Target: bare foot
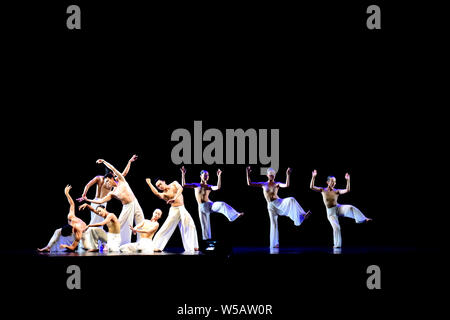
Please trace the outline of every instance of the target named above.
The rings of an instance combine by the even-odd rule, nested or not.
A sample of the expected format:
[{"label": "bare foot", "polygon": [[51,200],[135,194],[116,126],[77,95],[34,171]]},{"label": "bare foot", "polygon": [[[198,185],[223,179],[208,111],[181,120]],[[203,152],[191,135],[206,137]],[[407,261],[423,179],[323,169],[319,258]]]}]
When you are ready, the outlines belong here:
[{"label": "bare foot", "polygon": [[41,252],[50,252],[50,248],[49,247],[45,247],[41,249],[37,248],[38,251]]},{"label": "bare foot", "polygon": [[239,213],[237,218],[238,218],[244,215],[244,212],[240,212],[242,213]]},{"label": "bare foot", "polygon": [[305,219],[306,219],[311,215],[311,211],[309,210],[308,210],[305,215],[304,218]]},{"label": "bare foot", "polygon": [[90,249],[86,252],[97,252],[100,250],[98,249]]},{"label": "bare foot", "polygon": [[158,249],[154,249],[154,252],[162,252],[162,250]]},{"label": "bare foot", "polygon": [[368,218],[366,218],[365,222],[369,222],[373,220],[374,219]]},{"label": "bare foot", "polygon": [[199,251],[199,248],[194,248],[194,251]]}]

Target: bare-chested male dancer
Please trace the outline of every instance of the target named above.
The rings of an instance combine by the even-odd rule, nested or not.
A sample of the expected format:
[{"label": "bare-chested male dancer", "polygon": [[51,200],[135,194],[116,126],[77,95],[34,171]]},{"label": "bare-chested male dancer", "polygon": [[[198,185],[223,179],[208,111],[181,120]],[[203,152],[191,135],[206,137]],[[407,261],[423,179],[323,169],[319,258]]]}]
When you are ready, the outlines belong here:
[{"label": "bare-chested male dancer", "polygon": [[310,187],[313,191],[321,192],[322,194],[324,203],[327,209],[327,216],[333,230],[334,248],[341,248],[342,242],[340,227],[338,217],[341,216],[352,218],[358,223],[366,222],[372,220],[372,219],[365,217],[361,211],[352,205],[341,205],[337,203],[338,196],[350,192],[350,175],[346,172],[345,178],[347,181],[346,189],[334,189],[336,182],[336,178],[330,175],[327,179],[327,188],[315,187],[315,180],[317,173],[316,169],[312,173],[312,177]]},{"label": "bare-chested male dancer", "polygon": [[211,240],[211,236],[210,213],[215,212],[221,213],[230,221],[234,221],[244,213],[239,213],[230,206],[224,202],[211,202],[208,195],[213,191],[219,190],[221,187],[221,183],[222,171],[219,169],[217,173],[218,178],[217,185],[213,186],[208,184],[209,175],[208,171],[202,170],[200,173],[200,183],[186,183],[185,178],[186,170],[183,165],[181,169],[182,175],[182,186],[185,188],[195,188],[195,197],[197,201],[202,231],[202,236],[203,240]]},{"label": "bare-chested male dancer", "polygon": [[182,193],[183,189],[181,185],[176,181],[173,182],[167,185],[164,180],[158,179],[155,183],[157,188],[163,192],[159,192],[152,184],[151,181],[148,177],[146,181],[153,193],[159,198],[171,205],[168,216],[160,229],[156,234],[154,238],[154,243],[155,251],[159,252],[163,250],[173,233],[177,225],[179,225],[179,227],[184,248],[186,252],[198,251],[198,242],[197,233],[194,221],[184,206],[184,201]]},{"label": "bare-chested male dancer", "polygon": [[[94,200],[98,200],[103,198],[112,190],[112,186],[106,183],[106,177],[111,177],[110,173],[103,176],[100,175],[95,177],[87,183],[84,189],[83,193],[81,197],[76,200],[79,202],[81,202],[87,199],[86,195],[89,190],[92,186],[96,185],[96,195]],[[102,221],[104,219],[93,211],[91,211],[91,217],[90,224],[94,224]],[[122,176],[126,176],[130,169],[131,163],[137,160],[137,155],[133,155],[131,159],[128,162],[126,167],[122,173]],[[91,203],[91,207],[95,209],[98,205],[102,205],[106,208],[107,203],[97,204]]]},{"label": "bare-chested male dancer", "polygon": [[[72,233],[74,236],[74,240],[71,245],[61,244],[60,247],[62,249],[66,249],[74,251],[78,246],[81,241],[85,249],[93,249],[88,245],[90,244],[86,241],[86,237],[83,235],[83,231],[87,228],[85,222],[79,218],[75,216],[75,205],[69,193],[72,187],[69,184],[65,189],[65,194],[67,198],[70,205],[69,213],[67,217],[68,223],[72,228]],[[106,241],[106,233],[101,229],[97,230],[94,230],[91,238]],[[50,251],[51,246],[55,244],[58,239],[52,239],[49,244],[45,247],[37,250],[41,251]]]},{"label": "bare-chested male dancer", "polygon": [[[121,201],[123,206],[120,214],[118,218],[120,225],[121,245],[126,244],[131,242],[131,231],[128,226],[133,224],[133,219],[138,225],[145,219],[141,208],[136,198],[124,177],[117,169],[103,159],[100,159],[96,162],[100,164],[102,163],[117,176],[117,180],[108,176],[105,181],[110,184],[115,190],[109,192],[105,197],[95,200],[86,199],[86,201],[96,204],[101,204],[110,201],[113,197]],[[138,235],[138,240],[140,239],[140,235]]]},{"label": "bare-chested male dancer", "polygon": [[286,174],[286,183],[275,182],[276,171],[270,167],[267,171],[268,182],[252,182],[250,179],[251,168],[247,167],[246,174],[247,172],[247,182],[249,186],[262,187],[264,196],[267,202],[270,221],[270,244],[271,248],[279,248],[278,216],[288,216],[293,221],[296,226],[300,226],[303,221],[310,215],[310,211],[306,212],[303,209],[293,197],[283,199],[278,197],[278,192],[279,188],[286,188],[290,186],[290,179],[291,169],[288,167]]},{"label": "bare-chested male dancer", "polygon": [[[118,252],[120,245],[121,241],[120,230],[120,224],[115,214],[108,212],[104,206],[99,205],[95,208],[86,203],[79,207],[79,210],[83,210],[87,207],[92,212],[94,212],[103,218],[103,221],[87,225],[84,231],[85,232],[90,228],[101,227],[107,225],[108,229],[107,238],[107,245],[108,251],[113,252]],[[93,249],[89,251],[94,251]]]},{"label": "bare-chested male dancer", "polygon": [[145,219],[142,223],[138,225],[134,228],[131,225],[129,226],[133,233],[133,234],[140,233],[142,238],[137,242],[127,244],[120,247],[120,252],[140,252],[148,254],[153,254],[154,250],[153,240],[152,239],[154,235],[159,227],[158,221],[162,214],[162,211],[159,209],[155,209],[152,216],[150,220]]}]

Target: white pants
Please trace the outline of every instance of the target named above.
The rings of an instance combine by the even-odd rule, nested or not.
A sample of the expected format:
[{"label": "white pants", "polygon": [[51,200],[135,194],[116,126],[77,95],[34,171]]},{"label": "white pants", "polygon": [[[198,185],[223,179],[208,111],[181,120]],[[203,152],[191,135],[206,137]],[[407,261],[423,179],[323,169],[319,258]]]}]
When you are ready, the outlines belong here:
[{"label": "white pants", "polygon": [[65,251],[65,249],[61,249],[59,245],[71,245],[75,239],[74,235],[72,234],[69,236],[62,236],[61,233],[61,228],[57,229],[56,229],[49,242],[47,245],[48,248],[50,248],[50,252],[54,252]]},{"label": "white pants", "polygon": [[333,230],[334,246],[336,248],[340,248],[342,245],[342,241],[340,225],[337,217],[343,216],[344,217],[353,218],[357,223],[361,223],[366,221],[366,217],[364,215],[360,210],[355,207],[351,205],[342,205],[338,204],[338,205],[331,208],[327,208],[327,216]]},{"label": "white pants", "polygon": [[196,228],[194,222],[192,218],[186,209],[183,204],[183,206],[173,207],[170,208],[168,216],[164,223],[160,229],[157,233],[154,238],[154,243],[155,249],[163,250],[174,231],[178,224],[180,230],[183,244],[185,251],[190,252],[196,251],[194,249],[198,248],[198,242]]},{"label": "white pants", "polygon": [[141,238],[138,242],[125,244],[125,245],[120,246],[120,251],[123,252],[140,252],[144,253],[151,254],[154,252],[154,245],[152,239],[146,238]]},{"label": "white pants", "polygon": [[[91,218],[89,224],[96,224],[101,222],[105,219],[104,218],[96,214],[95,212],[91,211]],[[107,202],[100,204],[91,203],[91,206],[95,209],[99,206],[101,205],[105,207],[106,209]],[[94,200],[98,200],[100,199],[96,197]]]},{"label": "white pants", "polygon": [[239,217],[239,213],[234,209],[230,206],[224,202],[213,202],[209,201],[204,203],[199,204],[199,209],[198,207],[202,231],[202,236],[203,240],[211,239],[211,234],[210,215],[212,212],[216,212],[221,213],[230,221],[234,221]]},{"label": "white pants", "polygon": [[118,252],[120,251],[121,239],[121,234],[119,233],[110,233],[110,231],[107,235],[107,241],[108,251],[113,252]]},{"label": "white pants", "polygon": [[[101,242],[106,242],[106,232],[102,233],[101,234],[101,238],[100,238],[95,234],[91,232],[86,232],[84,236],[85,241],[88,245],[84,247],[88,250],[93,249],[97,250],[99,245],[97,240],[101,240]],[[104,218],[96,214],[92,211],[91,212],[91,218],[89,224],[94,224],[102,222]],[[107,202],[100,204],[91,203],[91,205],[94,209],[98,207],[100,205],[104,206],[106,209]],[[103,231],[103,228],[89,228],[92,229],[102,229]],[[95,198],[96,201],[100,198]],[[89,237],[94,236],[94,239]]]},{"label": "white pants", "polygon": [[89,250],[97,250],[98,248],[98,241],[104,242],[105,244],[108,240],[107,239],[107,233],[101,228],[90,228],[84,232],[82,238],[81,242],[84,249]]},{"label": "white pants", "polygon": [[270,246],[273,248],[279,245],[278,216],[287,216],[293,221],[296,226],[300,226],[304,219],[306,213],[296,200],[292,197],[282,199],[281,198],[268,202],[268,209],[270,221]]},{"label": "white pants", "polygon": [[[142,209],[139,204],[136,198],[133,201],[125,205],[123,205],[122,210],[118,218],[120,225],[121,245],[123,245],[131,242],[131,238],[132,232],[129,227],[131,224],[133,227],[133,220],[136,224],[140,224],[144,219],[144,215]],[[140,239],[140,235],[138,233],[137,237],[138,241]]]}]

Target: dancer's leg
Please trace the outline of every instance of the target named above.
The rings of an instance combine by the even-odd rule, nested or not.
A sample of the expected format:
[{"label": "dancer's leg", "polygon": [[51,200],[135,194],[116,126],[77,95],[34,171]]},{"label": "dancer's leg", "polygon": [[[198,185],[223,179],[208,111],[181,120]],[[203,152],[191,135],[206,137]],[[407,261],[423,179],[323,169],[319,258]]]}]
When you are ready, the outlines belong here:
[{"label": "dancer's leg", "polygon": [[171,207],[167,218],[162,226],[156,234],[153,239],[155,250],[163,250],[173,233],[177,225],[180,220],[180,214],[179,209],[175,209],[178,207]]},{"label": "dancer's leg", "polygon": [[184,206],[179,207],[181,220],[179,224],[182,240],[185,251],[192,252],[198,250],[198,242],[197,233],[194,221]]},{"label": "dancer's leg", "polygon": [[211,232],[210,217],[212,202],[206,202],[201,204],[200,204],[198,208],[199,214],[199,218],[201,226],[202,232],[202,239],[205,240],[211,239]]},{"label": "dancer's leg", "polygon": [[237,219],[242,213],[237,212],[236,210],[229,205],[224,202],[217,201],[219,202],[214,202],[211,209],[212,212],[217,212],[223,214],[229,221],[233,221]]}]

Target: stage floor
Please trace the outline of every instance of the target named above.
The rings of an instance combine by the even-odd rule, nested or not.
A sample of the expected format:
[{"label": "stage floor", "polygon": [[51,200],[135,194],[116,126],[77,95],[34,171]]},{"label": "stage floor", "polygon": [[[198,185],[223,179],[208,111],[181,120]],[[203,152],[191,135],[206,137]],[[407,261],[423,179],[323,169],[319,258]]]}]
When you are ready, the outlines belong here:
[{"label": "stage floor", "polygon": [[[182,248],[167,248],[166,252],[149,255],[140,254],[88,253],[61,253],[57,254],[39,253],[35,250],[1,251],[1,271],[3,276],[2,289],[6,295],[5,306],[19,310],[25,305],[46,317],[60,318],[60,314],[51,310],[61,309],[67,311],[66,306],[74,303],[81,312],[95,313],[99,311],[105,316],[115,316],[117,308],[107,308],[112,301],[119,307],[129,302],[134,313],[140,305],[166,319],[201,319],[178,317],[177,310],[184,305],[204,305],[219,308],[223,304],[271,304],[276,315],[275,319],[291,319],[309,313],[318,317],[325,316],[322,311],[342,305],[352,309],[358,306],[380,319],[388,309],[391,316],[412,317],[420,311],[426,312],[429,317],[439,316],[438,311],[444,297],[436,288],[447,288],[445,283],[448,266],[445,252],[437,249],[402,247],[346,247],[338,254],[328,247],[285,247],[272,251],[265,247],[235,247],[229,252],[184,254]],[[368,266],[378,266],[381,271],[381,290],[368,290]],[[81,269],[81,290],[69,290],[67,286],[71,265]],[[346,314],[347,319],[360,319],[361,313],[354,312]],[[425,300],[430,300],[432,304],[424,304]]]},{"label": "stage floor", "polygon": [[249,247],[234,247],[230,250],[226,251],[216,250],[218,251],[201,251],[190,253],[185,253],[182,247],[169,247],[162,252],[156,252],[152,254],[144,253],[129,253],[107,252],[89,252],[85,251],[69,252],[53,252],[51,253],[28,249],[13,251],[0,251],[0,254],[15,255],[23,255],[57,257],[70,257],[119,256],[174,256],[172,255],[187,256],[218,255],[225,254],[228,256],[253,255],[306,255],[310,254],[333,255],[337,254],[344,255],[357,255],[362,254],[366,255],[399,254],[412,254],[439,253],[439,250],[434,248],[395,247],[383,247],[379,246],[363,247],[346,247],[338,249],[330,247],[283,247],[279,248],[257,247],[247,246]]}]

